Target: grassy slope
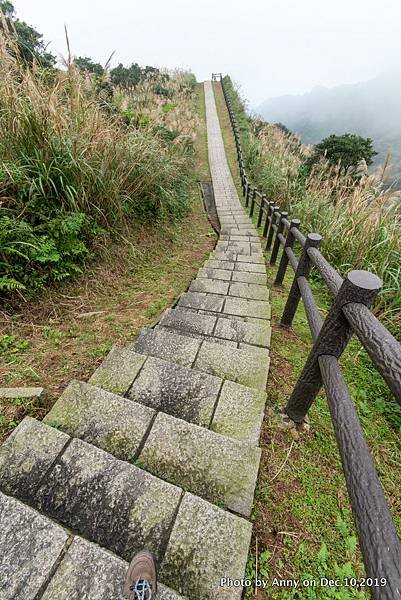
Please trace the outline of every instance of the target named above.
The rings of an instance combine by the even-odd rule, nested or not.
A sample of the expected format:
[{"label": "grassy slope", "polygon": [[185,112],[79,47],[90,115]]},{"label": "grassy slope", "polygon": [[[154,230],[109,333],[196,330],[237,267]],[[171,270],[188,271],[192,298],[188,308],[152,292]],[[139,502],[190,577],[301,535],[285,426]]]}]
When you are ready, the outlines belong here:
[{"label": "grassy slope", "polygon": [[[0,314],[0,380],[4,386],[41,385],[49,392],[45,405],[34,405],[6,402],[0,405],[0,440],[6,436],[26,414],[40,418],[46,413],[59,394],[72,378],[87,379],[113,344],[125,344],[144,326],[154,321],[187,287],[213,246],[214,236],[205,216],[194,176],[191,211],[179,225],[143,226],[132,231],[127,244],[116,244],[105,251],[102,257],[88,266],[83,276],[75,281],[50,288],[41,299],[20,306],[17,314]],[[198,86],[198,105],[201,122],[195,146],[197,171],[195,175],[199,177],[207,175],[205,160],[207,153],[204,111],[203,86]]]},{"label": "grassy slope", "polygon": [[[255,554],[258,558],[259,576],[270,579],[274,577],[304,579],[344,576],[354,573],[362,575],[363,568],[357,543],[343,474],[325,396],[321,393],[310,412],[311,431],[296,440],[290,433],[278,429],[272,409],[284,406],[302,368],[312,342],[303,306],[299,308],[292,331],[285,331],[277,326],[292,281],[289,273],[282,289],[272,288],[273,334],[271,356],[272,360],[268,386],[268,409],[264,423],[261,441],[262,449],[262,462],[255,502],[253,547],[248,561],[248,575],[255,573]],[[385,415],[389,394],[357,340],[353,340],[342,358],[342,364],[356,407],[397,527],[401,533],[401,473],[395,467],[401,464],[401,443],[399,433],[391,422],[391,415]],[[368,592],[348,588],[336,589],[321,587],[293,591],[270,587],[268,594],[258,590],[256,598],[369,598]],[[239,181],[235,157],[235,148],[221,91],[216,89],[217,103],[229,165],[238,185]],[[327,295],[318,283],[313,283],[313,291],[323,318],[329,305]],[[269,268],[268,281],[273,282],[276,268]]]}]

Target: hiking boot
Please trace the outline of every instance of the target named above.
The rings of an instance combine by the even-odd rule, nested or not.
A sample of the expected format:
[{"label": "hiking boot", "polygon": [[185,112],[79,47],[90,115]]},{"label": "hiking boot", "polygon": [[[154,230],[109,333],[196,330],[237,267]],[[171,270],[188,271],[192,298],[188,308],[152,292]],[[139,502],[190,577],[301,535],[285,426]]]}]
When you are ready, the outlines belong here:
[{"label": "hiking boot", "polygon": [[147,551],[141,551],[134,556],[128,569],[124,586],[123,591],[124,598],[128,600],[155,600],[157,591],[157,576],[155,563],[152,554]]}]

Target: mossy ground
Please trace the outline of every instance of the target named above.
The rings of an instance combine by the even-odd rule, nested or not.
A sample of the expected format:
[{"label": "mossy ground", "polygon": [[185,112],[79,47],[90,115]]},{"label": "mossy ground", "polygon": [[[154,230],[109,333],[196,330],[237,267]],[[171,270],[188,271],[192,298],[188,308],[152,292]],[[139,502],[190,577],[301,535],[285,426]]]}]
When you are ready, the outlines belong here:
[{"label": "mossy ground", "polygon": [[[291,330],[284,330],[278,326],[292,280],[290,266],[282,288],[272,288],[271,294],[273,325],[270,372],[268,386],[268,410],[264,421],[261,440],[262,458],[253,514],[254,530],[247,571],[249,577],[254,577],[257,557],[258,577],[271,580],[275,577],[300,579],[341,578],[363,574],[363,566],[341,464],[326,399],[324,393],[319,395],[310,412],[311,430],[295,440],[290,433],[278,428],[273,410],[284,406],[303,367],[312,342],[304,308],[301,302]],[[397,528],[401,535],[401,475],[398,467],[401,463],[401,411],[358,340],[352,339],[340,361]],[[318,599],[335,598],[345,600],[353,598],[370,598],[368,589],[315,587],[295,590],[269,587],[266,593],[260,590],[248,592],[246,598],[271,599]],[[215,85],[216,100],[228,160],[240,197],[241,193],[233,137],[220,86]],[[321,281],[314,279],[311,285],[321,314],[324,319],[330,305],[330,298]],[[271,266],[268,273],[269,284],[273,284],[276,268]]]},{"label": "mossy ground", "polygon": [[72,378],[87,380],[114,344],[124,345],[136,335],[142,327],[151,324],[188,286],[214,245],[215,237],[204,213],[196,179],[207,176],[208,168],[204,158],[207,154],[203,88],[198,85],[198,105],[201,122],[195,144],[196,171],[193,184],[191,208],[186,217],[178,224],[154,224],[142,225],[128,232],[124,242],[115,242],[105,249],[100,258],[87,266],[84,274],[73,282],[52,286],[40,298],[0,314],[0,380],[5,387],[39,385],[47,389],[46,401],[26,402],[0,402],[0,443],[25,415],[42,418]]}]

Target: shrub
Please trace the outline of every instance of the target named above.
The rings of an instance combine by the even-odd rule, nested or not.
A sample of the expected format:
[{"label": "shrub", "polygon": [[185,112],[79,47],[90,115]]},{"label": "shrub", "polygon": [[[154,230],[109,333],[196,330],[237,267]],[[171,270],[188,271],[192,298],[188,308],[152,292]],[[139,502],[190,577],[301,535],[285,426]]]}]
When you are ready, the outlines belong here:
[{"label": "shrub", "polygon": [[305,160],[305,165],[308,173],[310,173],[314,165],[324,158],[333,166],[339,165],[342,170],[346,171],[352,168],[356,168],[361,161],[365,161],[367,167],[373,163],[373,157],[378,154],[373,147],[373,143],[370,138],[366,138],[353,134],[346,133],[340,136],[334,134],[327,137],[313,147],[313,153]]}]

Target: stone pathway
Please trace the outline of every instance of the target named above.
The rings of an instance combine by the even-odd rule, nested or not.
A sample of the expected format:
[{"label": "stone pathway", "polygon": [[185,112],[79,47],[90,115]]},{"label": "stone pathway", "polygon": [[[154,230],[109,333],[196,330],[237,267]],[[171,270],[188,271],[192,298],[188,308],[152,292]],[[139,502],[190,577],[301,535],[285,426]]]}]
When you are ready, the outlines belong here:
[{"label": "stone pathway", "polygon": [[28,600],[119,599],[127,563],[136,551],[145,547],[155,553],[161,582],[158,600],[241,599],[241,587],[220,587],[220,578],[241,579],[244,575],[251,535],[250,517],[260,458],[258,443],[266,399],[265,390],[269,368],[270,316],[265,264],[257,232],[242,208],[227,163],[211,83],[205,83],[209,156],[217,210],[222,230],[215,250],[174,308],[166,311],[154,329],[144,329],[128,349],[115,347],[87,382],[72,381],[42,423],[27,416],[0,448],[0,577],[0,597]]}]

